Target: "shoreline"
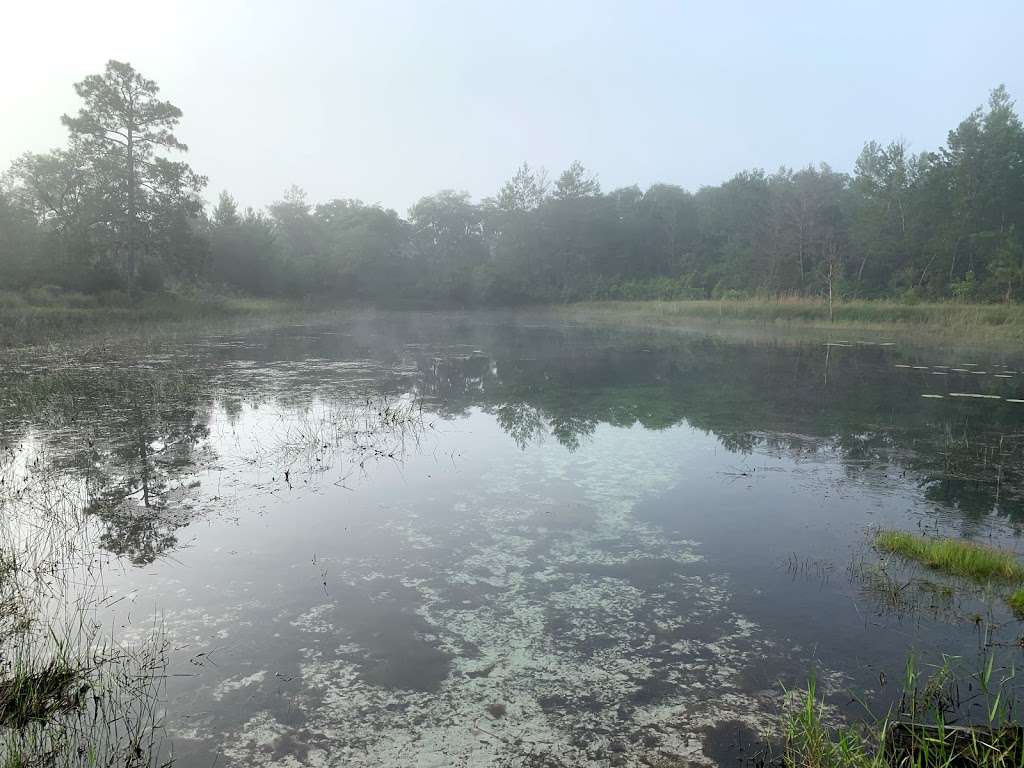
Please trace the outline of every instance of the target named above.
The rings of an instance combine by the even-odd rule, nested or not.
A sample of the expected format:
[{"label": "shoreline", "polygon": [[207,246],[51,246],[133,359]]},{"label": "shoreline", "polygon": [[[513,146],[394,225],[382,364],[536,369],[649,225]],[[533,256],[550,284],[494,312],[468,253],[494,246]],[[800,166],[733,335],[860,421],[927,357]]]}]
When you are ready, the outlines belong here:
[{"label": "shoreline", "polygon": [[17,294],[0,294],[0,349],[13,349],[82,340],[92,335],[128,337],[187,331],[193,326],[306,319],[359,309],[386,311],[441,312],[528,312],[566,321],[667,330],[683,330],[745,335],[794,336],[813,341],[851,334],[867,334],[926,344],[952,344],[1004,348],[1024,344],[1024,304],[971,304],[947,302],[907,304],[885,300],[837,301],[831,322],[827,300],[785,297],[777,299],[594,301],[514,307],[409,307],[379,308],[349,304],[217,295],[183,296],[168,293],[146,295],[134,302],[104,303],[102,297],[49,297],[39,302]]}]

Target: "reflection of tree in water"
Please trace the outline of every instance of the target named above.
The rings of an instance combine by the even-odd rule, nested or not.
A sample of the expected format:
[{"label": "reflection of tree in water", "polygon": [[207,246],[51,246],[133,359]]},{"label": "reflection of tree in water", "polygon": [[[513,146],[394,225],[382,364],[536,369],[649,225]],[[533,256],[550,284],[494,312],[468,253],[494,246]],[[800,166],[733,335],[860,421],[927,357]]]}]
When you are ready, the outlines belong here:
[{"label": "reflection of tree in water", "polygon": [[148,367],[91,363],[22,374],[13,385],[10,371],[0,370],[0,445],[17,445],[34,426],[46,441],[53,471],[73,472],[87,480],[91,510],[103,524],[103,546],[137,563],[148,563],[176,545],[177,531],[192,515],[177,504],[188,475],[207,458],[202,453],[214,395],[232,423],[247,405],[268,400],[300,412],[316,400],[349,398],[356,392],[386,397],[414,391],[429,408],[453,417],[477,408],[493,414],[501,428],[523,449],[545,435],[574,451],[602,424],[661,430],[684,422],[717,437],[728,451],[747,454],[757,449],[801,458],[825,450],[834,452],[853,477],[866,470],[906,472],[933,503],[974,518],[993,511],[1024,520],[1024,408],[991,401],[933,401],[920,398],[927,376],[916,382],[893,368],[896,352],[886,348],[831,349],[827,384],[821,347],[742,344],[708,339],[606,333],[583,329],[532,328],[468,323],[457,327],[419,322],[390,327],[387,320],[375,327],[356,324],[351,333],[319,335],[308,330],[273,331],[270,343],[196,345],[186,357]]},{"label": "reflection of tree in water", "polygon": [[209,393],[196,376],[178,372],[125,371],[96,385],[104,391],[91,393],[91,399],[107,405],[101,427],[88,450],[86,475],[91,498],[89,508],[105,525],[100,541],[105,548],[138,564],[148,564],[177,544],[176,530],[188,522],[188,517],[169,510],[174,494],[180,495],[180,479],[195,469],[195,449],[208,434]]},{"label": "reflection of tree in water", "polygon": [[88,511],[102,521],[101,545],[139,565],[151,562],[178,543],[174,532],[189,519],[170,510],[181,479],[195,468],[195,450],[207,435],[211,393],[198,372],[178,369],[121,368],[115,369],[80,366],[23,378],[12,391],[15,395],[9,403],[18,422],[38,428],[45,445],[46,472],[70,474],[84,479]]},{"label": "reflection of tree in water", "polygon": [[[729,452],[749,453],[757,448],[803,457],[825,449],[836,452],[851,476],[868,471],[912,473],[929,501],[972,517],[993,512],[1024,520],[1024,438],[1024,410],[996,401],[943,401],[943,410],[920,396],[923,388],[892,367],[894,351],[878,347],[831,354],[827,384],[822,374],[825,361],[818,347],[757,346],[704,339],[675,339],[658,344],[647,338],[639,351],[634,340],[616,343],[583,334],[574,346],[549,337],[550,347],[497,336],[476,343],[497,350],[491,355],[454,356],[420,365],[423,392],[449,414],[461,414],[473,406],[494,413],[499,425],[522,449],[546,434],[575,451],[601,423],[624,427],[666,428],[684,422],[715,435]],[[503,359],[502,348],[514,351]]]},{"label": "reflection of tree in water", "polygon": [[971,518],[979,518],[995,509],[998,513],[1016,518],[1024,517],[1024,435],[1006,425],[1002,432],[984,428],[968,429],[965,421],[941,424],[935,454],[924,461],[917,454],[908,463],[920,476],[919,482],[929,500],[953,509]]}]

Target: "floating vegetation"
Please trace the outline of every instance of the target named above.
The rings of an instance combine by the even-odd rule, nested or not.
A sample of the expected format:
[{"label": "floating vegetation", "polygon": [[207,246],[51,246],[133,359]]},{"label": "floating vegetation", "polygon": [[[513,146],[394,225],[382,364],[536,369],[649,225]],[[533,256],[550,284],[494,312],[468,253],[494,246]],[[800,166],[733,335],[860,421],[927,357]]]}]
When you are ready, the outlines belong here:
[{"label": "floating vegetation", "polygon": [[1024,569],[1014,553],[959,539],[931,538],[900,531],[879,531],[875,537],[875,543],[878,548],[921,563],[949,574],[979,580],[997,580],[1012,582],[1024,580]]}]

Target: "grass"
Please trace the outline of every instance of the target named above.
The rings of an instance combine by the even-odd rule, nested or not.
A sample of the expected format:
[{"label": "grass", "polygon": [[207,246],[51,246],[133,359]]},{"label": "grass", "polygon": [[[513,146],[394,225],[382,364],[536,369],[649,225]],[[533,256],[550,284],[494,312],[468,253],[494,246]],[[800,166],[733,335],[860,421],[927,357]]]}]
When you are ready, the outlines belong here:
[{"label": "grass", "polygon": [[1009,582],[1024,581],[1024,568],[1013,553],[960,539],[946,539],[923,537],[905,531],[879,531],[875,537],[875,543],[878,548],[918,562],[951,575],[965,577],[980,581],[989,580]]},{"label": "grass", "polygon": [[[948,768],[952,766],[976,766],[980,768],[1021,768],[1024,754],[1011,686],[1014,675],[998,678],[990,655],[983,669],[965,682],[954,673],[948,656],[932,675],[921,674],[913,659],[908,660],[900,703],[883,716],[852,725],[836,725],[824,698],[818,696],[814,676],[797,699],[798,705],[785,717],[785,739],[783,762],[789,768]],[[961,689],[976,691],[971,697],[973,710],[981,715],[973,718],[957,709]],[[961,721],[972,724],[955,726],[950,723]]]},{"label": "grass", "polygon": [[803,328],[834,331],[868,331],[931,337],[937,340],[972,341],[988,344],[1024,341],[1024,304],[972,304],[948,302],[906,303],[889,300],[849,300],[836,302],[832,320],[825,299],[795,297],[725,300],[625,301],[588,302],[570,305],[558,310],[559,314],[570,319],[589,321],[622,322],[651,326],[670,327],[688,324],[777,326],[783,328]]},{"label": "grass", "polygon": [[52,659],[35,669],[25,666],[16,669],[5,679],[0,680],[0,727],[23,729],[34,721],[45,722],[57,713],[76,709],[90,687],[86,681],[86,674],[72,665],[65,659]]},{"label": "grass", "polygon": [[290,301],[209,295],[184,296],[173,294],[152,294],[134,298],[118,295],[110,299],[58,294],[27,298],[19,294],[0,293],[0,348],[57,343],[94,334],[106,334],[121,337],[167,328],[186,331],[200,324],[205,326],[213,322],[249,321],[261,317],[277,319],[308,313],[315,310],[300,303]]},{"label": "grass", "polygon": [[19,464],[12,450],[0,466],[0,574],[0,767],[47,766],[86,768],[120,766],[139,768],[161,764],[164,754],[161,702],[166,671],[167,648],[159,628],[149,640],[127,648],[101,636],[100,610],[107,597],[100,561],[89,533],[82,489],[49,470],[46,462],[36,463],[29,479],[14,471]]},{"label": "grass", "polygon": [[1024,617],[1024,588],[1020,588],[1011,593],[1007,598],[1007,602],[1013,611],[1020,617]]}]

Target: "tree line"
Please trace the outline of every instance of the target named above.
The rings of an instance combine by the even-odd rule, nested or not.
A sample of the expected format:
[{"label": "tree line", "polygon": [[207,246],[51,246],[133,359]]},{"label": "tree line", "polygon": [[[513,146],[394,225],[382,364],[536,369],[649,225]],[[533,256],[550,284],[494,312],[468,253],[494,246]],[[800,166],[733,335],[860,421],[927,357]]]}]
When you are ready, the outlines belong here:
[{"label": "tree line", "polygon": [[83,105],[77,114],[61,117],[70,134],[65,148],[19,157],[0,180],[0,288],[20,290],[43,286],[84,293],[161,291],[204,287],[259,296],[316,297],[391,305],[497,305],[589,299],[708,298],[785,295],[996,301],[1018,301],[1024,288],[1024,128],[1007,89],[1000,86],[956,127],[938,150],[912,153],[905,142],[867,142],[849,175],[820,164],[801,169],[745,170],[722,184],[691,191],[668,183],[603,191],[597,177],[577,161],[554,179],[525,163],[490,197],[475,202],[467,193],[448,189],[420,199],[403,219],[396,211],[346,198],[314,204],[295,186],[263,210],[241,209],[226,191],[210,209],[201,197],[207,180],[179,158],[188,149],[174,134],[183,113],[159,95],[159,87],[126,63],[110,61],[103,72],[74,85]]}]

